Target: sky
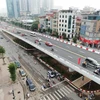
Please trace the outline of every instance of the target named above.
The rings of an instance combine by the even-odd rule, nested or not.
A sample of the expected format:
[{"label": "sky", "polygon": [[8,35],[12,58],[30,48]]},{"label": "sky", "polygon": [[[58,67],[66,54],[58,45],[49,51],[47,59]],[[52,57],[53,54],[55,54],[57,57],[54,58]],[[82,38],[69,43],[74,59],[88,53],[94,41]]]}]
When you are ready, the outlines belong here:
[{"label": "sky", "polygon": [[[100,7],[99,0],[54,0],[54,5],[55,7],[59,7],[63,9],[68,9],[70,7],[76,7],[80,9],[82,9],[86,6],[95,7],[93,8],[100,9]],[[6,0],[0,0],[0,12],[6,12]]]}]

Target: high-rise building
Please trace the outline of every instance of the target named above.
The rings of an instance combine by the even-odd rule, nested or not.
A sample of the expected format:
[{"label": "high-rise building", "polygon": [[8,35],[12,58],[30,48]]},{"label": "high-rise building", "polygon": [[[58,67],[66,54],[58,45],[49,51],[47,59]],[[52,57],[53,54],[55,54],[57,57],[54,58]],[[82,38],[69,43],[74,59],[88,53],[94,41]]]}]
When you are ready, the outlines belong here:
[{"label": "high-rise building", "polygon": [[19,1],[17,0],[6,0],[7,6],[7,13],[9,18],[16,18],[20,16]]},{"label": "high-rise building", "polygon": [[43,11],[51,11],[49,10],[53,9],[53,0],[42,0],[42,3],[41,1],[42,4],[41,5],[43,6],[41,7],[45,10]]},{"label": "high-rise building", "polygon": [[19,0],[20,9],[20,13],[21,15],[25,15],[30,12],[29,9],[29,1],[31,0]]}]

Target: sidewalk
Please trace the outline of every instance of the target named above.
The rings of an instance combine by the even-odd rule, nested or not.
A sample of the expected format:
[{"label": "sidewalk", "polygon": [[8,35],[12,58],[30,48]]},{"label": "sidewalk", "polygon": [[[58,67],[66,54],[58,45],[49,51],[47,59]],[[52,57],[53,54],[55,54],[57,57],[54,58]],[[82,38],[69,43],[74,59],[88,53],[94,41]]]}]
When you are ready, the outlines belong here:
[{"label": "sidewalk", "polygon": [[13,98],[13,94],[9,94],[9,90],[10,91],[13,89],[14,90],[15,100],[20,100],[24,100],[23,90],[21,85],[16,79],[17,82],[16,83],[12,83],[11,78],[10,80],[10,75],[8,69],[9,62],[7,58],[5,58],[6,65],[3,65],[3,61],[4,60],[0,59],[0,77],[1,75],[0,80],[0,100],[14,100]]},{"label": "sidewalk", "polygon": [[73,83],[76,87],[80,88],[86,84],[91,81],[90,79],[84,76],[84,80],[83,78],[82,80],[83,76],[79,78],[72,82],[72,85]]}]

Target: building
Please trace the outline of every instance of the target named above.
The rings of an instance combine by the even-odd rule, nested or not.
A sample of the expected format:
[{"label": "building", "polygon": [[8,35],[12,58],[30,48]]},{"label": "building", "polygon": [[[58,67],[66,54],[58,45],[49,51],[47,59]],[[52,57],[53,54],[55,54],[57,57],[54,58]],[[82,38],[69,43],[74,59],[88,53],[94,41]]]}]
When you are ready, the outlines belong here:
[{"label": "building", "polygon": [[74,11],[72,10],[61,10],[59,11],[58,20],[58,34],[61,35],[64,33],[65,35],[66,33],[66,37],[71,38],[75,35],[76,25],[76,16]]},{"label": "building", "polygon": [[19,0],[6,0],[7,8],[7,13],[9,18],[18,18],[20,15]]},{"label": "building", "polygon": [[52,20],[52,31],[54,32],[58,32],[58,11],[52,13],[55,15],[53,15]]},{"label": "building", "polygon": [[100,15],[96,15],[92,14],[90,15],[86,15],[84,20],[83,18],[82,20],[80,34],[80,40],[85,44],[88,46],[94,46],[92,47],[96,46],[96,48],[99,44],[100,46]]},{"label": "building", "polygon": [[20,14],[22,15],[26,15],[30,12],[29,9],[29,0],[19,0],[20,10]]},{"label": "building", "polygon": [[29,8],[30,14],[40,14],[40,0],[29,0]]}]

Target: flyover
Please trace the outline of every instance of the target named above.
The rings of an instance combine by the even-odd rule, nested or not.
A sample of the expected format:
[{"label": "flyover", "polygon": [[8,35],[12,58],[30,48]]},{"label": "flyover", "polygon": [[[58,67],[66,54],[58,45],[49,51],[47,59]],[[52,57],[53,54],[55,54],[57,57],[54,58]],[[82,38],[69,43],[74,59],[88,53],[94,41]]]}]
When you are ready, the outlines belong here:
[{"label": "flyover", "polygon": [[[72,69],[89,78],[99,84],[100,84],[100,76],[96,75],[93,73],[94,69],[88,68],[84,68],[81,66],[77,64],[77,60],[80,56],[81,57],[83,62],[84,60],[84,58],[88,56],[93,58],[97,60],[99,62],[100,62],[99,55],[88,51],[86,51],[82,49],[72,46],[62,43],[58,41],[53,40],[49,38],[43,37],[42,34],[36,33],[38,37],[39,37],[43,40],[42,41],[41,45],[36,44],[35,45],[34,40],[37,38],[35,37],[30,36],[30,32],[31,31],[27,32],[25,30],[21,30],[22,33],[27,33],[27,36],[23,36],[23,38],[21,35],[14,33],[12,33],[6,30],[2,30],[4,31],[11,35],[24,41],[38,49],[52,57],[58,61],[66,66],[67,66]],[[49,41],[53,43],[54,46],[53,47],[55,51],[53,52],[52,52],[50,47],[47,47],[44,43],[45,41]],[[31,32],[31,33],[35,33],[33,32]]]}]

